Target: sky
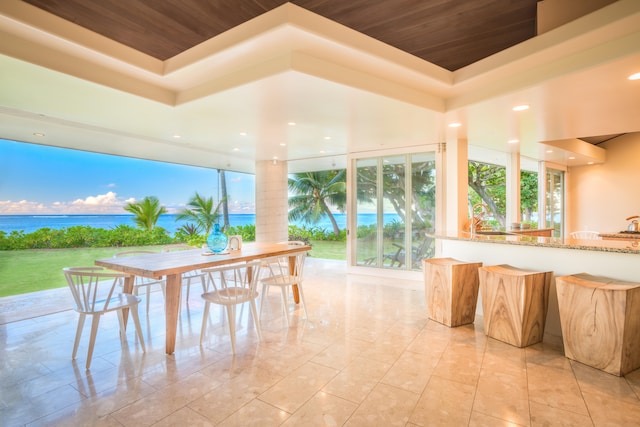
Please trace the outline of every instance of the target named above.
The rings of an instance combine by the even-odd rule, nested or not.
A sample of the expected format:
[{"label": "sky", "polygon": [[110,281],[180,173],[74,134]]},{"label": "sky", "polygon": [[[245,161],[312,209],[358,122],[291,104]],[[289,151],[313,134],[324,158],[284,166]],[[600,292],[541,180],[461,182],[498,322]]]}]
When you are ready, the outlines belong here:
[{"label": "sky", "polygon": [[[212,169],[136,159],[5,140],[0,139],[0,215],[105,214],[127,214],[123,207],[128,203],[141,200],[147,196],[156,196],[171,214],[185,207],[188,201],[195,193],[218,200],[218,172]],[[255,175],[226,171],[226,178],[230,213],[255,213]]]}]

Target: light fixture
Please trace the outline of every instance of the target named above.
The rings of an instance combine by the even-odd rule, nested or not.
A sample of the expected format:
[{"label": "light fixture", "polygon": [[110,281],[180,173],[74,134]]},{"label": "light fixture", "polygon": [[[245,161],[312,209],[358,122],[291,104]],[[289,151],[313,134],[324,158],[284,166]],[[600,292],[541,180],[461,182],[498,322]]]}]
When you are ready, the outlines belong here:
[{"label": "light fixture", "polygon": [[37,132],[33,133],[34,136],[39,137],[44,137],[45,135],[45,134],[40,132]]},{"label": "light fixture", "polygon": [[173,137],[173,138],[178,139],[182,138],[180,137],[182,136],[178,134],[174,134]]},{"label": "light fixture", "polygon": [[283,146],[286,146],[286,143],[282,142],[278,145],[285,147]]},{"label": "light fixture", "polygon": [[290,126],[294,126],[297,124],[294,122],[288,122],[288,125]]},{"label": "light fixture", "polygon": [[575,156],[571,156],[567,158],[570,160],[575,160]]},{"label": "light fixture", "polygon": [[640,80],[640,72],[638,72],[633,74],[628,77],[629,80]]},{"label": "light fixture", "polygon": [[233,151],[239,151],[241,150],[237,147],[235,147],[234,146]]},{"label": "light fixture", "polygon": [[517,139],[512,139],[508,140],[508,143],[511,144],[515,144],[519,142],[519,140]]},{"label": "light fixture", "polygon": [[330,136],[325,136],[324,138],[325,140],[329,140],[333,138]]},{"label": "light fixture", "polygon": [[523,111],[529,109],[529,105],[523,104],[522,105],[518,105],[514,107],[513,106],[513,111]]},{"label": "light fixture", "polygon": [[595,163],[592,161],[587,162],[588,165],[592,165]]},{"label": "light fixture", "polygon": [[461,123],[457,122],[453,122],[447,125],[449,126],[447,127],[456,128],[461,126]]},{"label": "light fixture", "polygon": [[241,137],[242,136],[246,136],[247,134],[247,132],[240,132]]},{"label": "light fixture", "polygon": [[547,152],[545,153],[553,153],[553,150],[549,149],[545,151]]}]

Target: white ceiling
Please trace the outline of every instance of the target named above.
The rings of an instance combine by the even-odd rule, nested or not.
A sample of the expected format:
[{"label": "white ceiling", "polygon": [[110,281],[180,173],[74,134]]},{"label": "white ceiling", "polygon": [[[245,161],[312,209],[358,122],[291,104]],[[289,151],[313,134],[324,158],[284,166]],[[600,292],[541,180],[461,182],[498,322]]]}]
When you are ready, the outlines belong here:
[{"label": "white ceiling", "polygon": [[[640,131],[640,81],[628,81],[627,76],[640,71],[640,1],[621,0],[600,10],[452,73],[288,3],[167,61],[158,61],[23,3],[14,0],[0,3],[0,138],[252,173],[257,160],[289,160],[291,172],[344,166],[347,153],[429,145],[453,138],[467,138],[473,153],[518,151],[531,160],[548,160],[570,165],[583,164],[594,158],[574,138]],[[528,111],[514,113],[510,107],[524,103],[531,105]],[[553,154],[539,141],[553,140]],[[446,127],[453,120],[463,123],[457,130]],[[562,149],[564,139],[571,140],[571,152]],[[517,145],[506,142],[512,137],[521,140]]]}]

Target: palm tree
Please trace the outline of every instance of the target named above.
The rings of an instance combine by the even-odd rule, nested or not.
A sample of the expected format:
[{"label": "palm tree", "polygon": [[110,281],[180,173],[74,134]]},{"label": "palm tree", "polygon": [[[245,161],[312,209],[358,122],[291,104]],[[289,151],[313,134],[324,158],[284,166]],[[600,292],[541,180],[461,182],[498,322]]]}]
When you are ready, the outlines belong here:
[{"label": "palm tree", "polygon": [[204,231],[205,236],[209,235],[214,224],[217,220],[219,214],[218,211],[222,202],[218,202],[217,206],[214,209],[214,204],[212,196],[208,198],[200,196],[197,192],[189,201],[187,205],[190,208],[186,208],[179,212],[176,218],[178,220],[182,220],[193,221],[200,231]]},{"label": "palm tree", "polygon": [[341,170],[310,172],[294,174],[294,177],[289,179],[288,184],[290,190],[294,195],[289,198],[289,206],[292,208],[289,213],[289,220],[302,220],[308,223],[318,223],[322,217],[327,216],[331,222],[334,234],[339,236],[340,230],[329,206],[334,206],[343,213],[346,205],[346,170]]},{"label": "palm tree", "polygon": [[160,205],[159,199],[154,196],[147,196],[141,201],[127,204],[124,208],[127,211],[135,215],[134,222],[140,227],[150,232],[155,227],[160,215],[166,213],[167,211],[165,207]]}]

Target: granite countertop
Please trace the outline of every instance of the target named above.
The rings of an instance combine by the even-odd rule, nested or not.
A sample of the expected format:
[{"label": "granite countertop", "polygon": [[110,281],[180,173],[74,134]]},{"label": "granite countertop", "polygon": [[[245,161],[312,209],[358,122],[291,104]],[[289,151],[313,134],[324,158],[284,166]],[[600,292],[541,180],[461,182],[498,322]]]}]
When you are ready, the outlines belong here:
[{"label": "granite countertop", "polygon": [[486,243],[492,243],[518,245],[571,249],[610,252],[640,254],[640,240],[634,241],[619,239],[606,240],[594,239],[577,239],[567,238],[545,237],[512,234],[500,235],[483,235],[477,234],[472,236],[469,232],[462,231],[453,235],[449,234],[445,235],[434,234],[429,236],[437,239],[458,240],[462,240]]},{"label": "granite countertop", "polygon": [[634,239],[640,240],[640,233],[629,233],[613,232],[611,233],[600,233],[598,234],[602,237],[614,239]]}]

